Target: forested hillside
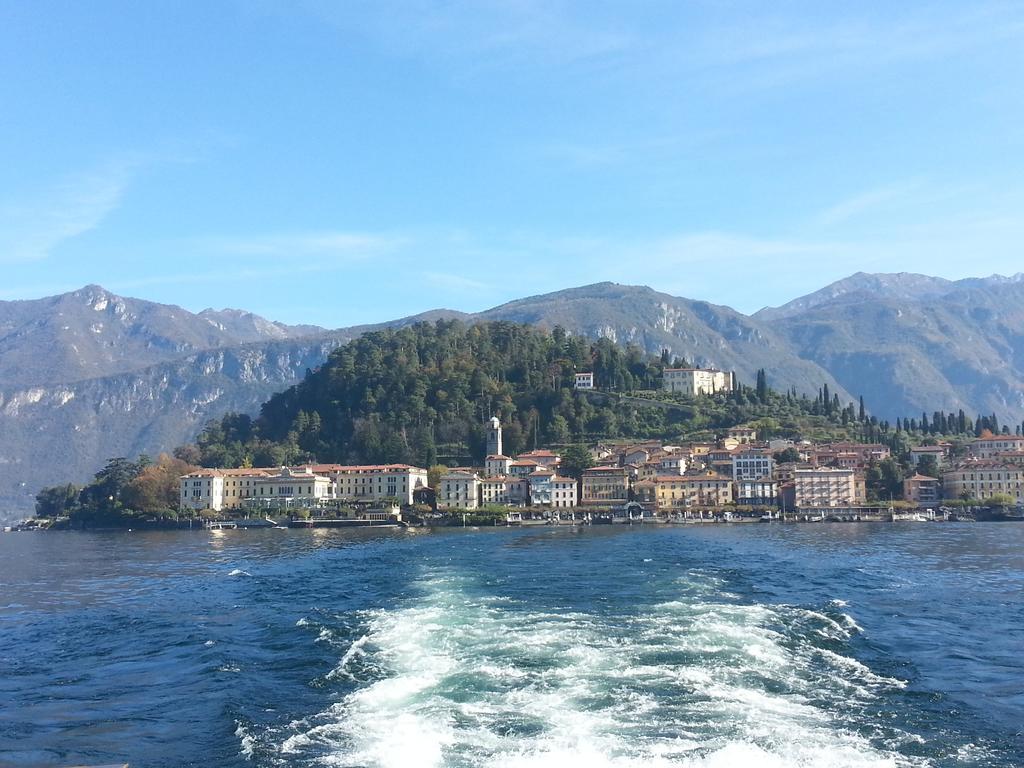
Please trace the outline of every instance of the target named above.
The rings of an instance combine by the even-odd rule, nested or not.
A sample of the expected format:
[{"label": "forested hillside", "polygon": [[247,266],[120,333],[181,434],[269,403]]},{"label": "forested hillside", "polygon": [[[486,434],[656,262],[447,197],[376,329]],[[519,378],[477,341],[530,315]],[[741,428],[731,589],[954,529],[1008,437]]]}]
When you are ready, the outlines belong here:
[{"label": "forested hillside", "polygon": [[[741,385],[736,392],[710,397],[688,398],[659,391],[663,367],[685,361],[648,355],[636,347],[621,347],[607,339],[592,341],[555,328],[551,332],[507,322],[465,324],[449,319],[369,333],[334,351],[326,363],[300,383],[270,398],[256,419],[232,413],[203,430],[194,459],[207,466],[277,466],[311,460],[352,463],[407,462],[422,466],[483,460],[485,440],[483,425],[490,416],[499,415],[504,426],[505,453],[513,454],[534,447],[621,438],[672,439],[755,420],[763,433],[825,437],[873,437],[886,428],[823,386],[816,398],[772,391],[762,371],[756,387]],[[593,371],[599,392],[581,393],[572,390],[575,371]]]}]

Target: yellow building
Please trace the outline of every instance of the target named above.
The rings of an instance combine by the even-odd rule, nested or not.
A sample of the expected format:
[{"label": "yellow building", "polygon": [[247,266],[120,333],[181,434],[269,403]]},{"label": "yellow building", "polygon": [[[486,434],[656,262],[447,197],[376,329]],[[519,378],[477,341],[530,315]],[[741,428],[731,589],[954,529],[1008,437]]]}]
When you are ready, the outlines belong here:
[{"label": "yellow building", "polygon": [[595,503],[620,504],[629,500],[629,477],[628,470],[623,467],[607,466],[591,467],[583,471],[582,480],[582,503]]},{"label": "yellow building", "polygon": [[1024,503],[1024,467],[993,461],[978,461],[967,463],[942,473],[943,496],[950,499],[965,498],[984,500],[996,495],[1008,495],[1018,503]]},{"label": "yellow building", "polygon": [[680,476],[676,475],[665,475],[659,476],[653,480],[655,508],[659,510],[667,510],[688,507],[715,507],[727,505],[734,500],[732,479],[716,473],[703,473]]}]

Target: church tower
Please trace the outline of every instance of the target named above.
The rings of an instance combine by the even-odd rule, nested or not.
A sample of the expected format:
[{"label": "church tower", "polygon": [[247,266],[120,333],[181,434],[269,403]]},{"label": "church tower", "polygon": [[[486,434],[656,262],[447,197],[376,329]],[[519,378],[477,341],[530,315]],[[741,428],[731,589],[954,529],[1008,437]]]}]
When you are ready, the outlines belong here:
[{"label": "church tower", "polygon": [[487,436],[487,456],[498,455],[502,455],[502,430],[500,420],[496,417],[490,418]]}]

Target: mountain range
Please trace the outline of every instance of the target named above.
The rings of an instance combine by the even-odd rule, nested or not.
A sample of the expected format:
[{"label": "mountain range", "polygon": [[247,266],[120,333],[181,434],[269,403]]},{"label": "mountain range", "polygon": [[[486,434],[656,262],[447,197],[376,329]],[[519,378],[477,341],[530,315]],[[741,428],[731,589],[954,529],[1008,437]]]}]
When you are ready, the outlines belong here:
[{"label": "mountain range", "polygon": [[40,486],[66,481],[83,481],[109,457],[165,450],[192,439],[206,421],[231,410],[253,412],[273,393],[287,387],[323,361],[331,349],[367,331],[440,318],[458,318],[467,322],[507,320],[632,343],[656,354],[665,349],[696,364],[735,370],[741,381],[752,382],[758,368],[765,368],[771,386],[814,393],[825,383],[845,401],[863,395],[876,416],[892,418],[940,409],[997,414],[1003,422],[1018,423],[1024,418],[1024,274],[952,281],[923,275],[859,273],[781,306],[746,315],[725,306],[663,294],[648,287],[600,283],[517,300],[479,313],[440,309],[375,325],[329,330],[310,325],[290,326],[235,309],[190,312],[180,307],[117,296],[97,286],[39,300],[0,302],[0,510],[23,515]]}]

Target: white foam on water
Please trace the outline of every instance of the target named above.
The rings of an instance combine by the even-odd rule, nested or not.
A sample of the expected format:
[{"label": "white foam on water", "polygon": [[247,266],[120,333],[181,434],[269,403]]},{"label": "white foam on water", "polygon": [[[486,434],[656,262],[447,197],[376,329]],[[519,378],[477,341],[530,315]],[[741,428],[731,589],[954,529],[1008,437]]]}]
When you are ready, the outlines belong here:
[{"label": "white foam on water", "polygon": [[[873,743],[858,732],[857,713],[867,711],[878,696],[902,683],[876,674],[860,662],[814,644],[813,629],[825,626],[844,639],[852,630],[822,613],[783,606],[744,605],[724,599],[711,579],[692,573],[679,586],[680,597],[634,614],[609,615],[532,610],[528,605],[482,593],[472,580],[442,571],[419,583],[422,593],[403,607],[368,614],[364,633],[346,649],[333,673],[358,685],[325,711],[292,724],[292,734],[279,745],[282,755],[339,767],[424,768],[495,766],[499,768],[659,768],[663,766],[801,768],[892,768],[927,764]],[[372,679],[360,684],[347,668],[358,658],[375,670]]]},{"label": "white foam on water", "polygon": [[235,735],[239,738],[240,744],[239,754],[248,761],[253,759],[256,743],[255,739],[240,721],[236,721],[236,726]]}]

